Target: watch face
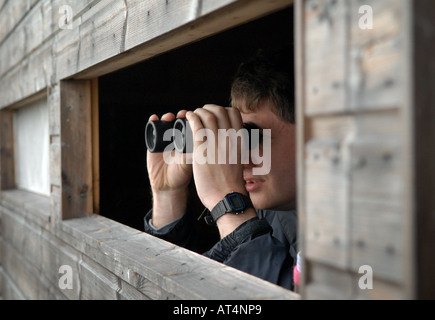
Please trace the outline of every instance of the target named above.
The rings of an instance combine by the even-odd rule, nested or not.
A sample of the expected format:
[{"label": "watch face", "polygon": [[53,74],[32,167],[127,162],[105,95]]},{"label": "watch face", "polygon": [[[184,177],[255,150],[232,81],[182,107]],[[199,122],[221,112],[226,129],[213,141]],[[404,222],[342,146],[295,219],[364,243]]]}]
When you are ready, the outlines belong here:
[{"label": "watch face", "polygon": [[236,193],[228,195],[227,199],[228,199],[231,206],[233,210],[237,211],[242,210],[245,208],[245,205],[240,196]]}]

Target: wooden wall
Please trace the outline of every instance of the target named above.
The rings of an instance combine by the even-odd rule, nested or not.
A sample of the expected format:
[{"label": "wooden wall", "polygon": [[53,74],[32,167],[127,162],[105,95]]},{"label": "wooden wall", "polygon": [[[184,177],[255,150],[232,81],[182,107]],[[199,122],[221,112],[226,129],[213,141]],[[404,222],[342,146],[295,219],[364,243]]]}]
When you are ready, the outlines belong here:
[{"label": "wooden wall", "polygon": [[[76,177],[74,189],[67,189],[66,180],[74,170],[65,154],[80,157],[91,147],[92,137],[85,136],[86,148],[69,146],[66,110],[73,109],[65,100],[68,95],[63,89],[95,78],[290,5],[292,0],[152,0],[148,1],[90,0],[0,0],[0,118],[1,122],[0,277],[0,296],[9,299],[223,299],[295,299],[294,294],[102,217],[90,215],[93,201],[91,154],[85,160],[84,174]],[[415,168],[415,151],[420,162],[428,144],[415,144],[414,119],[416,107],[415,83],[421,83],[422,64],[413,50],[424,50],[420,42],[434,34],[430,10],[414,10],[414,2],[405,0],[297,0],[296,9],[298,119],[299,123],[298,176],[301,247],[304,259],[302,298],[355,298],[372,299],[420,297],[418,284],[425,283],[428,292],[435,286],[425,281],[425,268],[418,268],[431,252],[426,242],[417,242],[417,230],[422,230],[421,241],[431,241],[433,202],[422,190],[414,188],[416,170],[419,182],[424,178],[423,172]],[[11,160],[11,108],[24,106],[46,94],[49,109],[50,159],[50,196],[46,197],[14,189],[13,164]],[[363,30],[358,26],[360,5],[371,5],[374,15],[374,30]],[[374,290],[358,289],[359,269],[363,264],[373,267]],[[69,265],[73,272],[73,289],[61,289],[59,267]],[[73,20],[71,29],[59,28],[60,8],[65,4],[71,6]],[[430,109],[426,108],[419,113],[418,123],[429,127]],[[426,18],[418,27],[427,33],[412,33],[420,15]],[[420,97],[433,102],[429,85]],[[423,199],[425,205],[421,214],[416,209],[416,199]],[[433,2],[420,0],[432,11]],[[417,245],[420,259],[415,261]],[[90,86],[84,93],[93,94]],[[428,56],[419,51],[422,60]]]},{"label": "wooden wall", "polygon": [[[144,60],[153,56],[291,5],[291,0],[270,1],[200,0],[139,1],[99,0],[16,0],[10,1],[0,0],[0,100],[1,140],[0,255],[0,297],[7,299],[294,299],[298,296],[284,289],[225,266],[106,218],[92,214],[98,205],[95,190],[98,177],[94,171],[96,141],[92,121],[97,77]],[[50,164],[50,197],[15,189],[12,135],[12,110],[27,105],[46,96],[49,114]],[[63,273],[62,266],[70,267],[73,275],[71,290],[58,285]],[[69,5],[72,16],[72,29],[61,27],[65,17],[64,5]]]},{"label": "wooden wall", "polygon": [[[433,50],[427,50],[427,40],[419,41],[414,36],[423,32],[414,30],[414,23],[425,26],[424,37],[435,36],[433,22],[431,27],[428,17],[434,18],[434,6],[427,1],[319,1],[299,1],[298,24],[298,71],[299,139],[299,212],[301,219],[300,228],[305,270],[302,297],[309,299],[407,299],[421,297],[421,284],[425,283],[426,289],[434,286],[433,278],[425,265],[433,266],[433,224],[428,217],[434,208],[425,195],[426,203],[418,202],[423,181],[416,182],[414,175],[419,172],[429,178],[424,182],[433,186],[434,160],[433,156],[434,135],[427,130],[428,119],[433,119],[433,104],[423,106],[422,102],[433,102],[433,94],[425,86],[434,86],[420,69],[422,65],[433,66]],[[363,5],[371,7],[373,15],[373,28],[365,29],[359,22],[367,12],[359,10]],[[373,289],[361,289],[359,280],[367,274],[367,266],[373,273]],[[424,174],[414,163],[415,157],[422,157],[431,163]],[[419,113],[425,114],[424,129],[426,136],[416,132],[421,125],[413,119]],[[432,148],[415,150],[415,144],[432,144]],[[418,233],[420,228],[425,230],[425,241],[417,241],[424,236]],[[426,268],[426,272],[417,271],[418,266]],[[417,258],[416,252],[426,252]],[[425,8],[419,12],[414,6]]]}]

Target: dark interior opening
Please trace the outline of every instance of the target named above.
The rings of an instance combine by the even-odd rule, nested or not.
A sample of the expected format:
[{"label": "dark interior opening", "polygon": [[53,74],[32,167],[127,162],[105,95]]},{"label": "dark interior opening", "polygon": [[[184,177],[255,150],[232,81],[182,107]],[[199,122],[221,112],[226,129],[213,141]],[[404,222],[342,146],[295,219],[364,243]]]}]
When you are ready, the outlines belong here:
[{"label": "dark interior opening", "polygon": [[[144,136],[144,129],[148,119],[153,114],[161,115],[167,112],[175,113],[182,109],[193,110],[206,104],[229,105],[230,89],[232,78],[239,64],[252,55],[260,48],[273,48],[286,44],[293,44],[293,8],[289,8],[216,35],[182,47],[135,65],[99,78],[100,161],[100,214],[137,229],[143,230],[143,218],[152,206],[152,202],[146,166],[146,150]],[[208,235],[208,241],[204,241],[204,250],[218,239],[217,229],[198,221],[198,228]],[[196,196],[195,188],[192,182],[191,191],[191,202],[200,214],[204,208]]]}]

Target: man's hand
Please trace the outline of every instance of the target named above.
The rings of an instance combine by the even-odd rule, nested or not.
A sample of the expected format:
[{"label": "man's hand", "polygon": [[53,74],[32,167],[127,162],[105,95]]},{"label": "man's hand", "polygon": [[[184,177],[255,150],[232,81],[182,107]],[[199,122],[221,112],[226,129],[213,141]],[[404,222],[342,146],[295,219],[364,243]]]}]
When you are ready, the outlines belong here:
[{"label": "man's hand", "polygon": [[[191,127],[194,137],[206,136],[205,141],[194,141],[193,168],[195,183],[198,195],[204,206],[210,210],[229,193],[237,192],[248,195],[243,177],[243,167],[241,163],[241,143],[238,143],[237,138],[218,141],[219,134],[217,130],[222,129],[226,130],[231,129],[238,131],[242,129],[243,125],[240,113],[236,108],[225,108],[214,105],[207,105],[192,112],[187,112],[186,117]],[[218,219],[217,224],[222,238],[232,232],[242,223],[256,216],[254,209],[249,209],[243,214],[239,215],[227,214]],[[238,162],[235,164],[230,164],[228,160],[230,154],[233,150],[237,150],[237,156]],[[198,163],[198,158],[206,158],[205,154],[201,154],[206,150],[208,156],[212,153],[213,157],[208,157],[205,163]],[[224,159],[223,163],[219,163],[218,155],[224,152],[227,155]],[[232,148],[230,144],[237,144],[237,148]],[[200,130],[204,130],[202,136]]]},{"label": "man's hand", "polygon": [[[174,163],[169,164],[165,162],[165,157],[164,153],[147,153],[147,168],[153,195],[153,210],[152,223],[156,228],[160,228],[184,215],[186,208],[188,186],[192,177],[192,165],[186,163],[186,155],[179,153],[174,150],[170,156],[175,159]],[[162,116],[161,120],[166,121],[175,121],[175,116],[169,113]],[[178,112],[177,118],[185,118],[186,110]],[[148,120],[152,121],[159,120],[158,116],[154,115]]]}]

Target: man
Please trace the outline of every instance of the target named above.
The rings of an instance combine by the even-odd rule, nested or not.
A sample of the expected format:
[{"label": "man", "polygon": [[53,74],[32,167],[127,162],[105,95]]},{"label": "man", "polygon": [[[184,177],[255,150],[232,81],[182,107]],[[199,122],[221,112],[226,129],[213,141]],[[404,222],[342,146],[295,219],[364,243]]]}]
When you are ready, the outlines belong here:
[{"label": "man", "polygon": [[[145,216],[145,231],[156,236],[195,251],[195,237],[193,230],[194,219],[188,208],[188,187],[193,175],[198,195],[205,208],[212,212],[221,240],[203,255],[292,290],[293,288],[292,269],[296,260],[296,229],[297,225],[296,204],[295,116],[294,111],[293,63],[291,50],[284,50],[268,55],[261,52],[256,56],[240,66],[233,82],[231,96],[232,109],[213,105],[207,105],[194,111],[180,111],[176,117],[188,119],[194,135],[204,128],[211,134],[206,141],[194,141],[194,153],[209,142],[210,137],[217,137],[219,129],[241,129],[244,123],[254,124],[263,132],[270,132],[271,165],[268,174],[256,175],[254,169],[261,164],[254,161],[242,164],[208,162],[200,164],[196,161],[191,164],[187,161],[170,164],[165,163],[163,155],[148,153],[147,160],[148,170],[153,196],[153,209]],[[248,204],[240,214],[222,211],[222,206],[227,206],[234,194]],[[174,114],[166,114],[160,120],[171,121],[175,119]],[[222,145],[211,144],[216,154],[222,151]],[[176,154],[174,156],[186,160],[186,155]],[[152,115],[149,120],[158,120],[158,116]]]}]

